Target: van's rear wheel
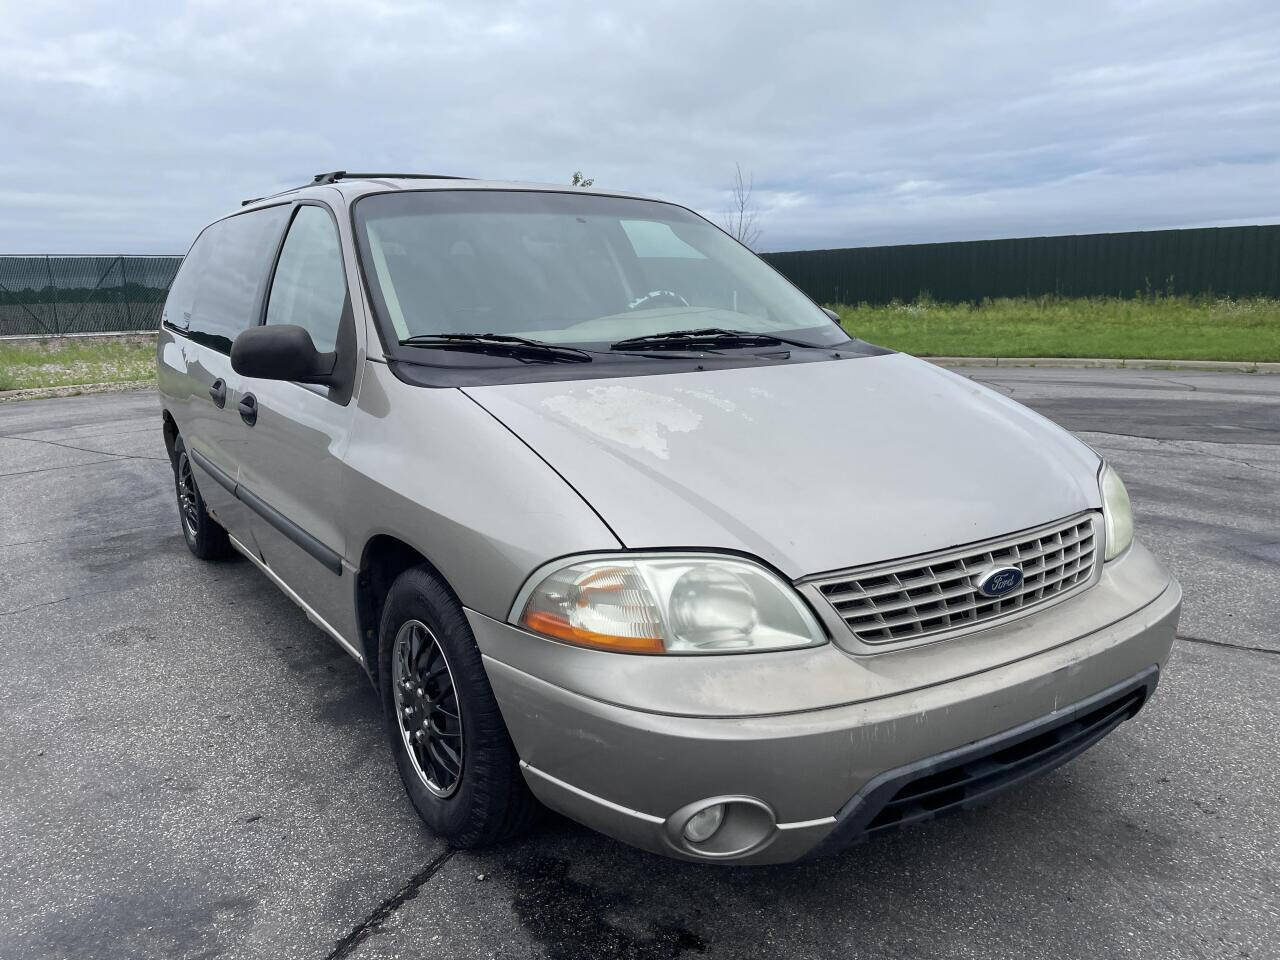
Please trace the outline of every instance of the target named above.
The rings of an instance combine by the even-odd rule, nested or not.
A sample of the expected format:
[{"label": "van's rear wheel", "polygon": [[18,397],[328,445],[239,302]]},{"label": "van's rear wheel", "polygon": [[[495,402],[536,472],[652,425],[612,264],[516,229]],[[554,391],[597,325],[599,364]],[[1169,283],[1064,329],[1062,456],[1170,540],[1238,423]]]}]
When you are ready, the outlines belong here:
[{"label": "van's rear wheel", "polygon": [[419,567],[400,574],[387,595],[380,626],[378,675],[390,742],[405,787],[420,816],[436,832],[460,847],[478,847],[508,839],[526,830],[535,820],[540,809],[519,772],[518,759],[489,684],[469,625],[453,594],[429,570]]},{"label": "van's rear wheel", "polygon": [[183,440],[179,435],[174,442],[173,467],[180,522],[184,538],[188,547],[195,556],[203,560],[221,559],[231,554],[232,549],[226,532],[208,513],[195,481],[194,470]]}]

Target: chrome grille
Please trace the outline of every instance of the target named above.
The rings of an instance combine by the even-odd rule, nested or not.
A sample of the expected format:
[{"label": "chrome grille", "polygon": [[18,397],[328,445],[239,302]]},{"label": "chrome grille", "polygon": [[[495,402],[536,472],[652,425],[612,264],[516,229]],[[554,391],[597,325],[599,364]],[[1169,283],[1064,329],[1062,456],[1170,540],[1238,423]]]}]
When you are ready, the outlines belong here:
[{"label": "chrome grille", "polygon": [[[1095,520],[1086,514],[1044,528],[936,554],[811,581],[858,639],[869,644],[882,644],[965,630],[1025,612],[1086,587],[1093,579],[1097,565]],[[981,574],[997,566],[1017,566],[1023,573],[1023,583],[1011,593],[994,600],[980,593],[974,584]]]}]

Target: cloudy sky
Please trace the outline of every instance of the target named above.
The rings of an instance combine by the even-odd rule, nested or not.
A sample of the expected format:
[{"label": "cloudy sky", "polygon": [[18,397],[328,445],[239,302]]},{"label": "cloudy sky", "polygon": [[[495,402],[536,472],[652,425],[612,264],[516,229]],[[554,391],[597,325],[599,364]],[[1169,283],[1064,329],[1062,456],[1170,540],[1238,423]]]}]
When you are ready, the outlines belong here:
[{"label": "cloudy sky", "polygon": [[247,198],[299,183],[322,169],[424,170],[494,178],[562,182],[580,168],[603,186],[665,197],[715,217],[726,209],[735,162],[754,175],[766,250],[1280,221],[1280,5],[1273,0],[1075,2],[886,0],[549,3],[283,2],[84,2],[0,0],[0,252],[183,252],[201,225]]}]

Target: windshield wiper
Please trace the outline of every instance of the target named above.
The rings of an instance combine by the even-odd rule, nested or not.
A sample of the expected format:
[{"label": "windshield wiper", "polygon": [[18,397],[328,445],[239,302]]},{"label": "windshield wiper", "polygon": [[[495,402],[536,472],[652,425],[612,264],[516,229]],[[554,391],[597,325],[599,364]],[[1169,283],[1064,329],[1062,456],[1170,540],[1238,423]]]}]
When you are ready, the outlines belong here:
[{"label": "windshield wiper", "polygon": [[589,362],[594,358],[586,351],[573,347],[558,345],[516,336],[492,333],[440,333],[415,335],[399,340],[401,346],[411,346],[461,349],[511,357],[526,362]]},{"label": "windshield wiper", "polygon": [[660,350],[676,346],[680,349],[687,350],[696,345],[704,345],[709,348],[730,347],[778,346],[783,344],[806,348],[820,348],[817,345],[777,335],[721,328],[704,328],[700,329],[679,330],[628,338],[612,343],[611,350]]}]

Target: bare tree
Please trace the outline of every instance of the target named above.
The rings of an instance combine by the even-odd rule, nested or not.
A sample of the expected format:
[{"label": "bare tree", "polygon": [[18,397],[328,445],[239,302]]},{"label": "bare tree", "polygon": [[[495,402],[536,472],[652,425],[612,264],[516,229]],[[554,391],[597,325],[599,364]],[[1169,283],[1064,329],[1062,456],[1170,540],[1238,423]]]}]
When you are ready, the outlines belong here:
[{"label": "bare tree", "polygon": [[758,222],[759,218],[758,206],[753,195],[754,178],[750,173],[745,181],[739,162],[735,164],[735,181],[732,188],[732,206],[722,221],[722,226],[729,234],[749,248],[754,249],[762,232]]},{"label": "bare tree", "polygon": [[594,182],[594,178],[586,178],[581,171],[575,171],[572,175],[570,185],[583,188],[588,188],[592,186]]}]

